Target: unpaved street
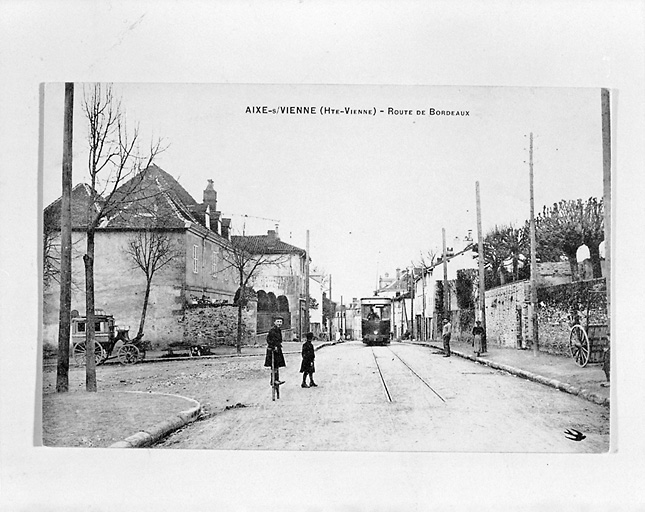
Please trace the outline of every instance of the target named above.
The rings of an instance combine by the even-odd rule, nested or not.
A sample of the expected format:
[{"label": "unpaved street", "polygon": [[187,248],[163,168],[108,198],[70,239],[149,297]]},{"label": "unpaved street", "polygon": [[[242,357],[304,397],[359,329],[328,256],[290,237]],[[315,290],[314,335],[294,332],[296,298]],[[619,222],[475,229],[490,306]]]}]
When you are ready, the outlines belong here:
[{"label": "unpaved street", "polygon": [[[316,355],[318,388],[300,388],[299,357],[290,356],[281,375],[287,382],[282,388],[281,400],[271,401],[268,371],[262,369],[259,358],[213,363],[209,370],[221,369],[223,378],[236,372],[236,377],[221,396],[214,381],[209,394],[211,407],[226,396],[230,407],[171,436],[159,447],[216,449],[422,451],[517,452],[603,452],[609,448],[609,415],[607,409],[555,390],[456,357],[445,358],[426,347],[393,343],[390,347],[367,347],[358,341],[320,349]],[[583,432],[587,437],[579,442],[567,439],[563,432],[570,427]]]},{"label": "unpaved street", "polygon": [[[263,367],[263,357],[257,356],[184,360],[130,366],[106,365],[98,368],[99,390],[135,390],[178,394],[199,400],[204,406],[206,417],[173,434],[156,448],[248,450],[428,451],[501,452],[603,452],[609,449],[609,410],[579,398],[458,357],[444,358],[432,348],[398,343],[383,347],[367,347],[358,341],[320,348],[316,353],[316,388],[301,389],[300,358],[299,354],[286,354],[287,367],[280,372],[284,381],[280,400],[272,401],[268,369]],[[84,386],[84,370],[75,367],[70,373],[70,386]],[[563,431],[572,428],[583,432],[586,438],[578,442],[567,439]],[[44,372],[44,388],[48,389],[55,385],[55,371]]]}]

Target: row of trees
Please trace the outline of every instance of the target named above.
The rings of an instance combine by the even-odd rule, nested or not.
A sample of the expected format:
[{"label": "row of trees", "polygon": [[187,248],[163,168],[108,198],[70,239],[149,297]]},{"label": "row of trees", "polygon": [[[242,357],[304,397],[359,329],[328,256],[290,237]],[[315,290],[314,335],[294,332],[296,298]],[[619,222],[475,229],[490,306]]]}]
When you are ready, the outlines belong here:
[{"label": "row of trees", "polygon": [[[600,251],[600,245],[604,239],[604,212],[602,199],[591,197],[585,201],[581,199],[573,200],[562,200],[549,207],[545,206],[536,217],[536,255],[538,262],[569,261],[573,279],[578,280],[578,268],[577,251],[584,244],[589,250],[594,279],[602,277]],[[523,226],[517,227],[510,224],[496,226],[484,236],[484,257],[486,273],[486,287],[488,288],[519,280],[526,279],[530,276],[530,247],[529,224],[527,220]]]}]

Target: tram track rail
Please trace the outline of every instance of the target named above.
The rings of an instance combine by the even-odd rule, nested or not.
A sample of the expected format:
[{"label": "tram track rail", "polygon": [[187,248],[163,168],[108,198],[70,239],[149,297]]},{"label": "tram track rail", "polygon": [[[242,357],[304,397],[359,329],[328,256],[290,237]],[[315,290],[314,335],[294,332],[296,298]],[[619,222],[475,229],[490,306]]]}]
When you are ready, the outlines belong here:
[{"label": "tram track rail", "polygon": [[401,361],[411,372],[414,375],[427,387],[439,398],[445,403],[445,399],[423,378],[405,361],[395,352],[389,347],[388,348],[391,353]]},{"label": "tram track rail", "polygon": [[393,402],[392,397],[390,393],[386,382],[376,356],[373,349],[372,348],[372,353],[379,375],[381,382],[387,398],[388,402]]},{"label": "tram track rail", "polygon": [[[446,402],[444,398],[422,377],[401,357],[389,347],[387,347],[390,353],[396,357],[410,372],[413,376],[421,382],[444,403]],[[372,349],[372,353],[378,373],[382,385],[387,399],[390,403],[395,402],[393,398],[384,375],[373,348]]]}]

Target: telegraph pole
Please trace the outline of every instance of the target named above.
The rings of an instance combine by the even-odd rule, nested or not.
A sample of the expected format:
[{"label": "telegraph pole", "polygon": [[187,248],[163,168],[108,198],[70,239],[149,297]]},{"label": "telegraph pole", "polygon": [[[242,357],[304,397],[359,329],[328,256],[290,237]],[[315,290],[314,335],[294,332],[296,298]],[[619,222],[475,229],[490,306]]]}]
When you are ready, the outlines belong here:
[{"label": "telegraph pole", "polygon": [[608,330],[611,339],[611,235],[611,141],[610,108],[610,95],[608,89],[601,89],[602,132],[603,154],[603,193],[605,244],[606,282],[607,304],[607,314]]},{"label": "telegraph pole", "polygon": [[309,312],[310,304],[310,272],[309,239],[309,229],[306,232],[306,248],[305,283],[305,298],[306,302],[305,309],[305,335],[310,332],[310,316]]},{"label": "telegraph pole", "polygon": [[[486,322],[485,299],[485,282],[484,249],[482,229],[481,210],[480,193],[479,180],[476,183],[476,197],[477,219],[478,245],[478,263],[479,283],[478,287],[480,318],[485,334],[486,332]],[[487,352],[487,348],[486,335],[482,339],[482,351],[483,353]]]},{"label": "telegraph pole", "polygon": [[330,273],[329,278],[329,315],[328,319],[329,323],[329,341],[333,341],[333,328],[332,330],[333,322],[333,317],[335,316],[335,312],[333,307],[332,296],[332,276]]},{"label": "telegraph pole", "polygon": [[67,392],[69,388],[69,359],[71,304],[71,203],[72,173],[73,117],[74,83],[65,83],[64,116],[63,152],[62,175],[62,192],[60,222],[61,226],[60,292],[58,347],[57,378],[56,392]]},{"label": "telegraph pole", "polygon": [[534,209],[534,185],[533,162],[533,134],[531,131],[529,142],[529,160],[530,194],[530,253],[531,251],[530,262],[531,275],[530,282],[530,312],[533,343],[533,352],[534,356],[538,356],[538,332],[537,309],[537,272],[536,249],[536,233]]},{"label": "telegraph pole", "polygon": [[444,313],[444,318],[448,318],[450,315],[450,301],[448,285],[447,260],[446,236],[445,232],[445,228],[442,228],[443,255],[443,291]]},{"label": "telegraph pole", "polygon": [[414,277],[414,265],[410,269],[410,279],[411,287],[410,285],[411,310],[410,314],[411,326],[411,334],[410,339],[412,342],[415,338],[414,319],[415,321],[414,306],[414,291],[415,286]]}]

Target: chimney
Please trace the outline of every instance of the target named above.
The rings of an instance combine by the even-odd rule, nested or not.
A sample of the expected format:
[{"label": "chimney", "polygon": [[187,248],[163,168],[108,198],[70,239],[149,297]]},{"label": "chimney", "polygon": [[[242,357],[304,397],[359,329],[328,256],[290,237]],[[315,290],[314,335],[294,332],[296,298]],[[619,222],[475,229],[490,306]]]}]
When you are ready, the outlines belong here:
[{"label": "chimney", "polygon": [[207,205],[206,210],[205,208],[204,219],[205,226],[207,229],[211,229],[210,216],[210,206]]},{"label": "chimney", "polygon": [[401,276],[401,270],[402,269],[398,268],[396,270],[396,277],[397,281],[400,280]]},{"label": "chimney", "polygon": [[207,179],[208,184],[203,192],[203,204],[209,205],[211,213],[217,211],[217,193],[214,189],[213,184],[213,179]]},{"label": "chimney", "polygon": [[230,231],[231,219],[227,218],[222,218],[221,223],[221,236],[227,239],[230,239]]},{"label": "chimney", "polygon": [[214,211],[210,210],[210,229],[214,232],[218,234],[221,234],[221,212]]},{"label": "chimney", "polygon": [[278,241],[278,237],[277,234],[275,230],[268,230],[267,235],[268,240],[268,244],[269,246],[276,245],[274,244]]}]

